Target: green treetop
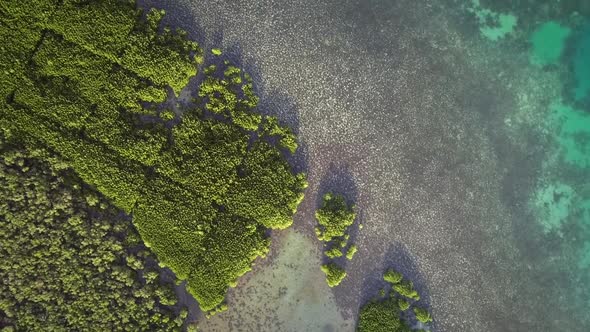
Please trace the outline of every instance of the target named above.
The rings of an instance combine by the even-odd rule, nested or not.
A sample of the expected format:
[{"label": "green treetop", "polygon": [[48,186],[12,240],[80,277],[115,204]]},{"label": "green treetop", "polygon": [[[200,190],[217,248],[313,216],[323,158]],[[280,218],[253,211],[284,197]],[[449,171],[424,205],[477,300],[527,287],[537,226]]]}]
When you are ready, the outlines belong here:
[{"label": "green treetop", "polygon": [[432,321],[432,318],[430,314],[426,309],[418,307],[414,307],[413,310],[415,314],[417,320],[423,323],[428,323]]},{"label": "green treetop", "polygon": [[376,301],[370,302],[361,308],[357,328],[357,332],[410,332],[411,330],[405,322],[401,319],[400,310],[396,302],[392,299],[387,299],[382,301]]},{"label": "green treetop", "polygon": [[[353,224],[355,217],[353,206],[349,206],[342,195],[336,195],[329,193],[324,196],[323,200],[322,207],[316,211],[315,215],[319,225],[316,229],[316,234],[319,240],[324,242],[331,248],[324,253],[329,259],[336,259],[345,255],[350,261],[358,249],[355,245],[349,246],[347,253],[342,250],[347,246],[350,235],[347,232],[348,228]],[[327,281],[330,287],[337,286],[344,278],[346,274],[342,268],[333,262],[321,268],[327,275]]]},{"label": "green treetop", "polygon": [[355,213],[352,205],[348,206],[343,196],[329,193],[324,196],[322,207],[316,211],[315,215],[320,226],[317,231],[318,238],[323,241],[330,241],[334,238],[345,236],[347,228],[353,224],[355,217]]},{"label": "green treetop", "polygon": [[386,281],[392,284],[397,284],[401,282],[403,278],[402,274],[392,269],[390,269],[384,274],[383,279]]}]

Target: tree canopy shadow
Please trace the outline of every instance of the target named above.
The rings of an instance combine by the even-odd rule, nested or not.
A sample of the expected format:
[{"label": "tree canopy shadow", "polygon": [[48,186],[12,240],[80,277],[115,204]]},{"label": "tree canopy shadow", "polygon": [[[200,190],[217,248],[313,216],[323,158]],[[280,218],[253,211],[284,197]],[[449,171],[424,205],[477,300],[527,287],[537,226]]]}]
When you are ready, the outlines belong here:
[{"label": "tree canopy shadow", "polygon": [[320,181],[317,192],[318,194],[316,200],[316,206],[321,207],[323,200],[323,196],[328,193],[332,193],[343,196],[348,204],[354,204],[358,197],[358,189],[353,176],[347,164],[337,164],[333,162],[329,165],[328,169]]}]

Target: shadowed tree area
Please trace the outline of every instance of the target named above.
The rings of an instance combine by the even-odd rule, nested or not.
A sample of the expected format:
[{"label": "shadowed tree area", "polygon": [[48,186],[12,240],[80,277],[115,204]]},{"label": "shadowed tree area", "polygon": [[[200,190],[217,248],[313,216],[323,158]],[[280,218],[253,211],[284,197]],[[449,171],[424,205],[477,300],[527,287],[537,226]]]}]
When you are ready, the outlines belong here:
[{"label": "shadowed tree area", "polygon": [[[36,149],[29,151],[5,141],[4,137],[0,137],[0,212],[1,216],[0,235],[0,329],[23,331],[65,331],[69,330],[134,331],[144,330],[179,331],[187,315],[187,310],[178,306],[172,283],[160,281],[160,271],[151,253],[141,242],[139,235],[126,217],[104,199],[102,195],[84,185],[66,166],[62,160],[44,150]],[[52,166],[41,159],[52,160]]]}]

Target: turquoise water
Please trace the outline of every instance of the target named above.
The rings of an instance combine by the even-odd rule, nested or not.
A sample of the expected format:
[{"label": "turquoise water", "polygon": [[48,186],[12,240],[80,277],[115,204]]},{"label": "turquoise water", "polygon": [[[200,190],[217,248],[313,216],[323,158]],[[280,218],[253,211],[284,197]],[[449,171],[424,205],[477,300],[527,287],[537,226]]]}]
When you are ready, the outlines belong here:
[{"label": "turquoise water", "polygon": [[536,187],[530,197],[530,205],[535,219],[544,231],[546,241],[553,241],[557,238],[556,256],[564,262],[563,266],[568,267],[571,283],[562,297],[579,310],[584,311],[590,307],[590,291],[588,287],[590,272],[590,102],[590,24],[584,16],[575,20],[562,22],[547,21],[538,25],[530,35],[530,63],[547,71],[549,66],[553,66],[553,70],[559,71],[560,83],[555,86],[562,92],[547,102],[546,110],[540,108],[539,113],[547,114],[545,129],[545,148],[547,152],[543,161],[543,169],[538,178]]},{"label": "turquoise water", "polygon": [[471,0],[472,2],[467,4],[467,9],[474,14],[480,26],[479,28],[482,35],[486,38],[492,41],[497,41],[506,37],[512,33],[517,25],[518,19],[514,14],[508,13],[498,12],[482,6],[479,0]]},{"label": "turquoise water", "polygon": [[571,33],[571,29],[553,21],[549,21],[539,26],[531,36],[532,51],[530,60],[533,64],[541,66],[558,63],[560,61],[567,39]]},{"label": "turquoise water", "polygon": [[[538,220],[545,228],[546,233],[553,232],[561,233],[561,228],[568,223],[577,223],[585,233],[590,227],[590,194],[588,190],[590,183],[590,112],[582,101],[589,97],[590,91],[590,24],[570,27],[551,21],[540,25],[532,34],[531,63],[538,66],[556,65],[566,72],[563,76],[563,97],[552,101],[548,104],[549,116],[547,120],[549,143],[555,147],[545,161],[547,170],[562,169],[562,176],[551,176],[552,180],[541,179],[541,184],[533,196],[534,205],[538,213]],[[583,246],[579,253],[579,268],[589,268],[590,248],[590,238],[585,238]],[[573,56],[564,57],[562,53],[567,43],[573,51]],[[573,76],[575,85],[567,84]],[[579,271],[584,274],[589,271]],[[580,236],[587,236],[583,232]]]},{"label": "turquoise water", "polygon": [[[555,140],[558,145],[560,154],[564,162],[574,167],[584,170],[590,167],[590,114],[581,110],[566,104],[561,101],[554,101],[549,107],[551,111],[551,121],[556,124]],[[575,91],[579,91],[578,87]]]}]

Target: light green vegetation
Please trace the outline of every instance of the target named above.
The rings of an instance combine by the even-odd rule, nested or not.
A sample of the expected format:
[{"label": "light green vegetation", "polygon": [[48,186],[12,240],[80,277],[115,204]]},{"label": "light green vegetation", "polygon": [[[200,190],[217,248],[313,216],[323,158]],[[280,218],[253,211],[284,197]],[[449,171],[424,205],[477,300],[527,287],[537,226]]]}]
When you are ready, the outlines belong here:
[{"label": "light green vegetation", "polygon": [[410,299],[417,301],[421,299],[417,291],[414,289],[413,284],[411,281],[404,281],[399,283],[395,284],[392,285],[394,291],[401,296]]},{"label": "light green vegetation", "polygon": [[213,48],[212,50],[211,48],[211,53],[214,55],[218,56],[222,55],[222,50],[217,48]]},{"label": "light green vegetation", "polygon": [[428,323],[432,321],[432,317],[431,317],[429,312],[426,309],[418,307],[414,307],[413,310],[415,314],[417,320],[421,322],[422,323]]},{"label": "light green vegetation", "polygon": [[[141,239],[131,224],[97,192],[88,188],[70,171],[64,169],[68,164],[43,150],[25,150],[0,136],[0,229],[0,326],[7,325],[21,331],[179,331],[188,312],[176,307],[177,300],[171,284],[162,282],[153,256],[141,243]],[[51,160],[53,165],[40,159]]]},{"label": "light green vegetation", "polygon": [[479,0],[471,0],[471,5],[466,9],[475,15],[480,26],[480,33],[486,38],[492,41],[497,41],[512,33],[516,26],[518,21],[517,17],[509,13],[498,13],[486,8],[482,7]]},{"label": "light green vegetation", "polygon": [[539,26],[532,35],[530,40],[532,45],[532,48],[530,58],[531,63],[541,66],[557,63],[562,55],[566,40],[571,33],[571,29],[563,26],[556,22],[550,21]]},{"label": "light green vegetation", "polygon": [[168,109],[163,111],[159,114],[159,115],[162,120],[165,121],[169,121],[174,119],[175,118],[175,114],[174,111]]},{"label": "light green vegetation", "polygon": [[397,284],[401,282],[403,278],[403,275],[400,273],[392,269],[390,269],[384,274],[383,279],[386,281],[392,284]]},{"label": "light green vegetation", "polygon": [[10,0],[0,3],[0,33],[6,43],[0,50],[0,128],[13,139],[27,144],[44,146],[54,152],[86,183],[95,188],[116,206],[133,217],[133,222],[146,245],[156,254],[161,266],[169,267],[182,280],[188,280],[187,289],[199,302],[202,309],[216,311],[223,301],[229,285],[235,285],[237,278],[250,270],[253,260],[267,252],[270,244],[265,232],[268,228],[281,229],[292,224],[292,216],[303,197],[302,191],[306,184],[304,174],[293,174],[284,157],[296,149],[295,137],[290,130],[279,125],[276,118],[262,116],[254,112],[259,98],[254,94],[251,78],[229,63],[208,70],[198,89],[194,105],[184,111],[179,124],[171,128],[163,124],[174,115],[166,111],[158,114],[155,105],[165,100],[168,87],[177,94],[201,66],[203,59],[201,47],[185,38],[185,33],[160,26],[163,11],[151,10],[143,20],[133,1]]},{"label": "light green vegetation", "polygon": [[340,248],[338,247],[333,247],[332,249],[328,250],[324,253],[327,257],[332,258],[334,258],[341,257],[343,254]]},{"label": "light green vegetation", "polygon": [[347,254],[346,252],[346,257],[348,260],[352,260],[354,256],[358,250],[356,245],[352,244],[349,248]]},{"label": "light green vegetation", "polygon": [[334,263],[328,263],[330,264],[322,265],[321,270],[326,274],[326,278],[327,282],[330,287],[334,287],[340,284],[342,280],[346,277],[346,272],[340,267]]},{"label": "light green vegetation", "polygon": [[361,308],[358,322],[357,331],[389,331],[393,332],[402,331],[411,331],[406,321],[411,316],[408,316],[408,309],[412,308],[416,320],[424,324],[431,322],[432,318],[429,312],[425,309],[416,305],[420,298],[417,292],[413,289],[413,285],[411,281],[404,281],[402,274],[390,268],[383,276],[383,279],[392,285],[393,290],[386,297],[382,289],[381,299],[377,299],[369,302]]},{"label": "light green vegetation", "polygon": [[[356,216],[353,205],[348,205],[342,195],[337,195],[330,193],[326,193],[323,198],[322,207],[316,211],[315,216],[318,221],[319,225],[315,230],[317,236],[320,241],[323,241],[325,246],[331,246],[331,248],[323,253],[329,258],[334,259],[344,256],[351,260],[358,249],[353,243],[349,247],[347,252],[342,251],[347,246],[350,236],[347,232],[349,228],[354,222]],[[343,273],[338,273],[339,278],[334,278],[324,269],[326,265],[322,268],[327,275],[327,281],[330,287],[337,286],[342,281],[346,274],[336,263],[332,262],[328,265],[336,268]]]},{"label": "light green vegetation", "polygon": [[407,300],[403,298],[399,298],[398,301],[398,306],[399,308],[402,312],[405,311],[410,308],[410,304]]},{"label": "light green vegetation", "polygon": [[[231,298],[239,301],[239,305],[234,305],[231,300],[229,312],[199,321],[199,326],[202,331],[230,331],[235,330],[259,332],[266,331],[270,332],[279,331],[323,331],[328,321],[334,331],[350,331],[351,319],[343,317],[337,304],[332,290],[325,281],[325,273],[320,270],[321,264],[314,264],[309,262],[317,261],[317,240],[291,228],[281,232],[280,244],[272,254],[272,263],[257,267],[255,273],[240,281],[238,288],[231,291]],[[239,327],[233,328],[227,322],[239,322]],[[271,322],[265,319],[270,312],[274,317]]]}]

